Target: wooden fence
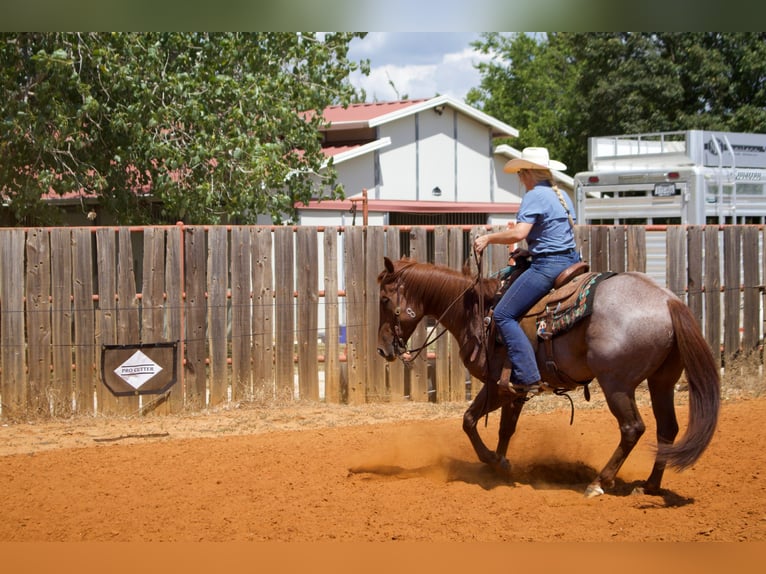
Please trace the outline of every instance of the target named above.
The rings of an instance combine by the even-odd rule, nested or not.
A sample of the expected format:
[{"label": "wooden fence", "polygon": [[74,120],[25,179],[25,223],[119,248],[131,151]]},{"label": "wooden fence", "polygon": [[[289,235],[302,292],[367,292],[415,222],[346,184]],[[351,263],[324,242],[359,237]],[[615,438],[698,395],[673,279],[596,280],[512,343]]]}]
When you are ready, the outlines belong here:
[{"label": "wooden fence", "polygon": [[[0,229],[0,417],[13,418],[34,415],[64,417],[76,413],[108,415],[193,410],[239,401],[304,399],[353,404],[380,401],[465,401],[472,387],[451,337],[442,337],[407,369],[399,362],[387,364],[376,353],[378,304],[376,280],[385,254],[395,258],[403,254],[461,269],[475,233],[486,233],[486,227],[350,227],[346,228],[227,226],[206,227],[177,225],[173,227]],[[697,317],[718,361],[759,351],[763,333],[761,278],[764,270],[763,229],[757,226],[694,227],[580,226],[576,238],[592,270],[647,270],[647,234],[665,233],[665,252],[667,286],[686,300]],[[175,383],[159,394],[116,395],[105,383],[102,365],[105,348],[177,342]],[[506,264],[507,249],[491,245],[483,272],[494,273]],[[413,336],[413,347],[425,341],[427,326],[424,322]]]}]

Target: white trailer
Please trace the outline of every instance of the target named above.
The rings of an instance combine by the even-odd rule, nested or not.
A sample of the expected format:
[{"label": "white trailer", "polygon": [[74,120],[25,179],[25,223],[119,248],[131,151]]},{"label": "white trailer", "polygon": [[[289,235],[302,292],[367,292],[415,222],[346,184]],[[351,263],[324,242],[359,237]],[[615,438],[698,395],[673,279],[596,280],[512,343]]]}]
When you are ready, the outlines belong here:
[{"label": "white trailer", "polygon": [[573,179],[578,224],[693,224],[764,223],[766,219],[766,134],[690,130],[588,138],[588,171],[577,173]]}]

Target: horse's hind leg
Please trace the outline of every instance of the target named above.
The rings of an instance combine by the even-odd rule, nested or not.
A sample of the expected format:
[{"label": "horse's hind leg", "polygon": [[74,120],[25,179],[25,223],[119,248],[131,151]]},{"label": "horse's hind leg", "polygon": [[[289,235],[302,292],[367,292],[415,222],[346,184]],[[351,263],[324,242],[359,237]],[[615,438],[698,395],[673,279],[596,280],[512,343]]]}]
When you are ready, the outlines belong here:
[{"label": "horse's hind leg", "polygon": [[605,488],[611,488],[614,484],[614,480],[618,471],[645,431],[645,425],[636,406],[634,388],[612,392],[607,392],[604,384],[602,383],[610,410],[617,419],[620,431],[620,442],[609,461],[596,478],[587,488],[585,492],[585,497],[593,497],[603,494]]},{"label": "horse's hind leg", "polygon": [[[680,374],[680,367],[675,369],[667,369],[663,374],[651,377],[648,382],[653,412],[657,426],[657,432],[656,437],[659,444],[664,443],[673,444],[679,430],[674,403],[674,387]],[[644,492],[651,494],[659,494],[666,462],[656,459],[649,477],[644,486]]]}]

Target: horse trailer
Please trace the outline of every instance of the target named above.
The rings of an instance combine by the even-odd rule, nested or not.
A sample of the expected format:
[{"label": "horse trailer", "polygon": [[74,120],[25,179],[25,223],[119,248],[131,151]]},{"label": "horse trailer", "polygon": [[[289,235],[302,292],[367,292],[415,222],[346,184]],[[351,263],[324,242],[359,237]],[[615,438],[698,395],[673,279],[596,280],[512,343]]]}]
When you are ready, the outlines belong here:
[{"label": "horse trailer", "polygon": [[578,224],[688,224],[692,225],[764,223],[766,216],[766,134],[690,130],[588,138],[588,171],[577,173],[573,179]]}]

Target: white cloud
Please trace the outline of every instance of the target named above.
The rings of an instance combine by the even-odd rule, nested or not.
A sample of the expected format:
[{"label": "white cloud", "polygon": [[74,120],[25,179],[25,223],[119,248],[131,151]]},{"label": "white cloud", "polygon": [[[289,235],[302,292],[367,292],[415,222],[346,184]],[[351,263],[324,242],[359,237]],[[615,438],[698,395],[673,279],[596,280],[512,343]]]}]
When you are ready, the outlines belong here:
[{"label": "white cloud", "polygon": [[369,33],[366,38],[352,42],[349,58],[354,59],[370,59],[371,73],[366,78],[356,72],[351,78],[353,85],[364,89],[369,101],[386,101],[406,96],[411,99],[428,98],[438,95],[448,95],[462,101],[470,88],[480,85],[480,76],[474,65],[484,58],[470,47],[470,41],[478,39],[479,34],[463,33],[384,33]]}]

